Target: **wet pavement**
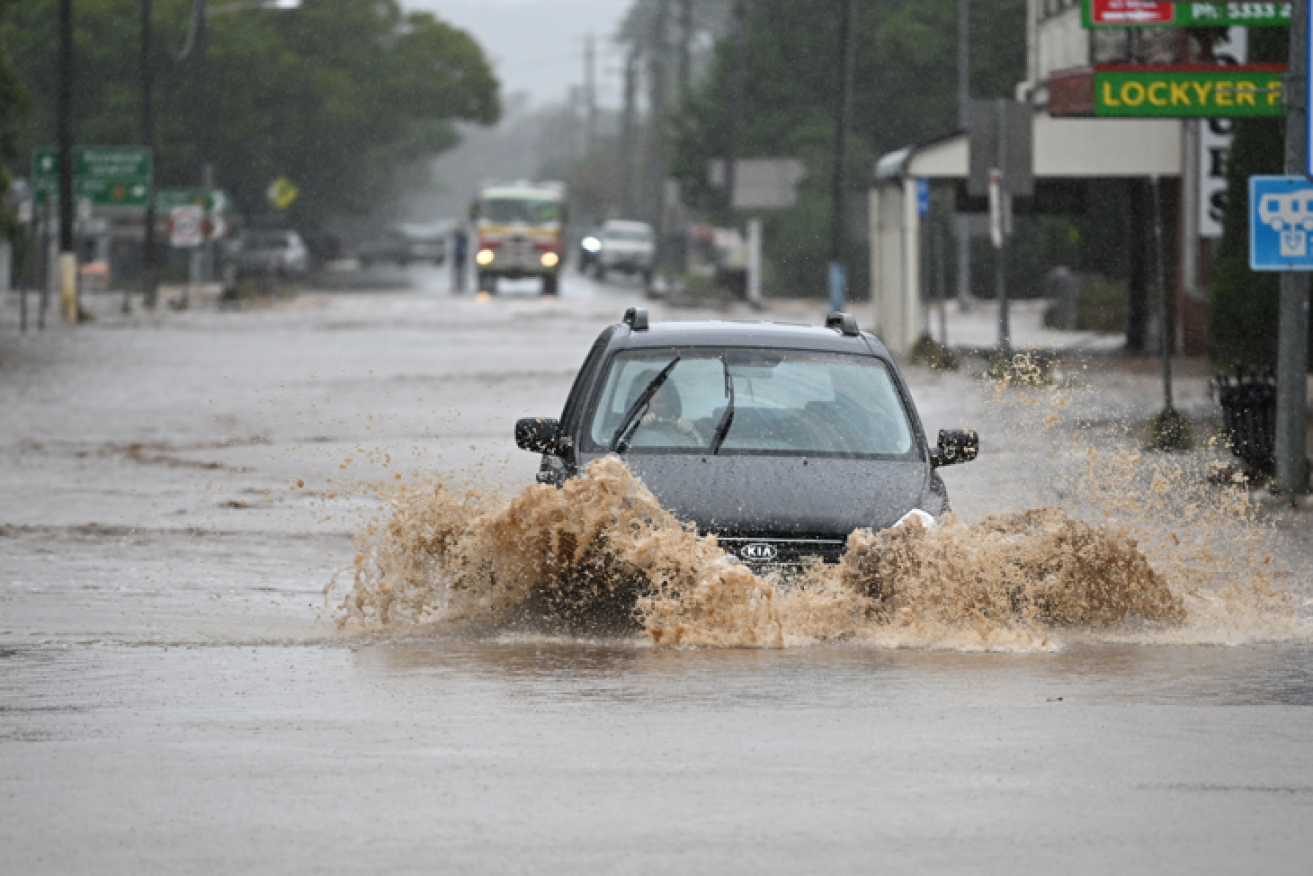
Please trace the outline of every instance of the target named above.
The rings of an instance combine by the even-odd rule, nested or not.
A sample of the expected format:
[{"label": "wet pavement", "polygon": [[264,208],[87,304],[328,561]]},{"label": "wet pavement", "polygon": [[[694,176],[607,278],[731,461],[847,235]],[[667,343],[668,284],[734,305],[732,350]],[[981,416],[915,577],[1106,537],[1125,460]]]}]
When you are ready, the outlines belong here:
[{"label": "wet pavement", "polygon": [[[516,283],[491,300],[449,294],[446,273],[430,269],[379,280],[388,290],[314,293],[249,309],[118,314],[118,297],[89,297],[96,323],[17,338],[14,300],[0,300],[0,797],[0,845],[8,872],[982,872],[1306,873],[1313,865],[1313,649],[1307,637],[1220,645],[1087,643],[1031,653],[967,653],[827,644],[779,651],[657,649],[643,642],[429,630],[341,636],[323,588],[349,563],[355,529],[383,505],[359,488],[440,469],[480,490],[512,491],[531,481],[537,459],[514,449],[509,433],[517,416],[556,414],[592,338],[628,306],[650,304],[655,319],[699,316],[646,301],[636,286],[569,278],[556,300]],[[985,437],[979,462],[944,472],[962,516],[1081,500],[1056,473],[1088,438],[1121,441],[1156,410],[1154,377],[1097,358],[1074,366],[1061,424],[1046,431],[1025,403],[1003,402],[973,374],[908,370],[927,430],[976,425]],[[1309,513],[1265,506],[1282,582],[1308,610]],[[1214,411],[1202,369],[1185,366],[1178,390],[1181,407],[1206,426]],[[771,318],[818,321],[819,302],[772,304]]]}]

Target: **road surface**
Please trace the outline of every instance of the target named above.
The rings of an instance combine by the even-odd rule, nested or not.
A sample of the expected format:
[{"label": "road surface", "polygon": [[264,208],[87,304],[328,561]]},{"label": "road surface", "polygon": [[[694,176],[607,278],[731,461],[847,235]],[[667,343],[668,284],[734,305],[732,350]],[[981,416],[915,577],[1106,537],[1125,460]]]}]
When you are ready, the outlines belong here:
[{"label": "road surface", "polygon": [[[656,649],[638,640],[440,633],[339,635],[323,588],[350,562],[353,534],[382,504],[356,488],[441,471],[479,490],[512,492],[531,481],[537,462],[510,442],[516,417],[555,414],[595,333],[643,299],[637,287],[569,277],[555,300],[513,286],[494,298],[451,295],[445,271],[418,269],[377,282],[388,290],[319,292],[247,309],[117,314],[118,298],[89,298],[96,323],[18,338],[14,299],[0,300],[0,840],[5,872],[20,873],[629,873],[1110,872],[1303,874],[1313,869],[1313,651],[1307,635],[1265,637],[1233,627],[1204,630],[1181,643],[1072,639],[1061,646],[1001,653],[834,644],[769,651]],[[984,434],[979,462],[945,472],[958,512],[967,518],[1040,504],[1079,504],[1055,469],[1089,429],[1106,446],[1155,411],[1154,380],[1097,364],[1068,376],[1071,413],[1049,432],[1011,389],[1000,394],[974,375],[908,371],[928,431],[972,424]],[[1269,510],[1276,561],[1306,623],[1309,516]],[[1183,376],[1179,404],[1201,420],[1213,415],[1202,375]],[[818,302],[773,305],[771,318],[818,321]],[[653,305],[654,319],[707,316]]]}]

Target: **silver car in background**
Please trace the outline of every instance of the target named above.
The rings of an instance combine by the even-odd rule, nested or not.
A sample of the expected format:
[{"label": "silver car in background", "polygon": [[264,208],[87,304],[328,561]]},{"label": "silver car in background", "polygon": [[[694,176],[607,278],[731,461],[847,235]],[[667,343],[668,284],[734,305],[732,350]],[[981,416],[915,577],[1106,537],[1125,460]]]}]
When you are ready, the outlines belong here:
[{"label": "silver car in background", "polygon": [[288,229],[258,229],[245,232],[239,240],[233,258],[238,275],[264,275],[288,278],[300,278],[309,273],[310,257],[308,248],[298,232]]}]

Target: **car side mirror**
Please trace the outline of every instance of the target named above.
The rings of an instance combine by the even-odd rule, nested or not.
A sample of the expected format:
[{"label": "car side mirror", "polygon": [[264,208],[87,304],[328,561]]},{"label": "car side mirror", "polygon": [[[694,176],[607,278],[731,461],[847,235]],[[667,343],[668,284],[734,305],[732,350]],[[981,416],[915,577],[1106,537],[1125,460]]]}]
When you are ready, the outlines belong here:
[{"label": "car side mirror", "polygon": [[516,422],[515,433],[516,444],[521,449],[535,453],[558,454],[563,450],[568,449],[571,444],[568,438],[560,435],[560,423],[556,418],[521,418]]},{"label": "car side mirror", "polygon": [[979,447],[978,433],[970,430],[940,430],[938,437],[938,446],[931,454],[931,464],[935,468],[969,462],[977,458]]}]

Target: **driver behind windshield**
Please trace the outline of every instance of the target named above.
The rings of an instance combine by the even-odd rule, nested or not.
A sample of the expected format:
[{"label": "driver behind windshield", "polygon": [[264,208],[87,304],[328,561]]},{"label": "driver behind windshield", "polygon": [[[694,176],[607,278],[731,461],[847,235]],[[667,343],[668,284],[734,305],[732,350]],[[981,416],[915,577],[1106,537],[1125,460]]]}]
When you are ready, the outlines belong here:
[{"label": "driver behind windshield", "polygon": [[[694,423],[682,416],[682,401],[680,393],[672,381],[668,380],[649,401],[648,409],[639,420],[639,427],[634,436],[633,444],[641,446],[694,447],[706,445],[706,440],[699,435]],[[642,391],[657,375],[657,370],[649,370],[639,375],[634,382],[630,404],[637,400]]]}]

